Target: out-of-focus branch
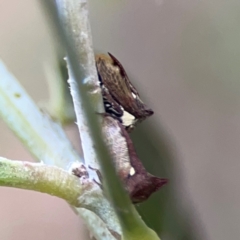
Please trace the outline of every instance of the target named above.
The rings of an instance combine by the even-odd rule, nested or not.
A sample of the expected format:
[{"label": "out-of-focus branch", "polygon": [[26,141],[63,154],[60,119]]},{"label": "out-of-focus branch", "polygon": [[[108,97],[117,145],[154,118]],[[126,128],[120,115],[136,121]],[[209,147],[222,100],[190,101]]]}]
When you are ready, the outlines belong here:
[{"label": "out-of-focus branch", "polygon": [[4,64],[0,60],[0,115],[7,124],[35,157],[40,160],[49,165],[54,165],[62,168],[67,169],[70,163],[82,161],[73,148],[69,140],[66,136],[61,126],[57,123],[53,122],[47,114],[43,114],[29,96],[12,74],[7,69]]},{"label": "out-of-focus branch", "polygon": [[60,54],[57,54],[59,57],[55,59],[44,65],[45,74],[49,89],[49,100],[46,102],[40,103],[42,108],[50,114],[52,118],[58,121],[62,124],[65,125],[73,122],[76,118],[74,109],[71,95],[69,90],[69,86],[67,82],[67,74],[66,64],[64,60],[60,58]]},{"label": "out-of-focus branch", "polygon": [[[32,154],[45,163],[51,165],[55,165],[67,170],[71,163],[81,162],[79,157],[72,147],[63,130],[60,125],[54,122],[46,115],[42,114],[32,100],[11,73],[9,73],[4,64],[0,60],[0,114],[3,119],[14,132],[22,141]],[[81,206],[81,190],[84,188],[83,194],[92,196],[91,200],[88,205],[85,201],[82,205],[86,208],[96,212],[85,211],[78,207],[77,210],[88,226],[99,226],[100,230],[95,230],[94,235],[97,239],[101,239],[100,237],[103,233],[111,239],[114,239],[107,228],[120,233],[119,224],[112,220],[108,225],[107,217],[114,213],[109,203],[105,205],[106,198],[95,199],[103,191],[91,181],[80,184],[79,179],[60,168],[31,163],[16,162],[0,158],[0,186],[6,186],[27,189],[43,192],[63,198],[75,207]],[[91,205],[96,201],[106,207],[97,209]],[[98,194],[91,195],[91,191],[96,193],[96,188]],[[60,185],[66,181],[67,185]],[[103,208],[108,214],[104,213]]]}]

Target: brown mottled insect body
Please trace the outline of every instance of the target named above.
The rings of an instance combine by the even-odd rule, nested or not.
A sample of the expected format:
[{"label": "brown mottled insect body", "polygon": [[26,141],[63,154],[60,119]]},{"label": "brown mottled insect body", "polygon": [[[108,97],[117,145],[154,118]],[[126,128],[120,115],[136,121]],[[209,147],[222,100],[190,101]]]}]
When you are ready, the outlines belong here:
[{"label": "brown mottled insect body", "polygon": [[103,114],[103,123],[102,125],[105,142],[108,147],[114,162],[116,170],[126,189],[133,203],[138,203],[143,201],[150,197],[150,195],[167,183],[167,179],[159,178],[148,173],[139,159],[136,153],[128,132],[132,130],[137,123],[152,115],[153,111],[142,102],[137,91],[130,81],[122,65],[113,55],[109,53],[109,56],[102,54],[96,56],[96,65],[99,77],[106,114]]},{"label": "brown mottled insect body", "polygon": [[129,132],[134,127],[136,123],[141,121],[153,114],[153,111],[147,107],[141,100],[137,91],[130,81],[122,65],[113,55],[109,53],[109,56],[102,54],[96,55],[96,64],[98,72],[100,84],[102,89],[103,99],[104,104],[106,113],[119,120],[126,128]]},{"label": "brown mottled insect body", "polygon": [[147,172],[142,163],[138,157],[130,137],[124,126],[110,116],[105,116],[102,123],[103,131],[105,138],[105,142],[108,147],[116,168],[116,170],[120,178],[123,182],[126,189],[133,203],[139,203],[144,201],[149,198],[152,194],[158,190],[168,182],[168,180],[164,178],[160,178],[151,174]]}]

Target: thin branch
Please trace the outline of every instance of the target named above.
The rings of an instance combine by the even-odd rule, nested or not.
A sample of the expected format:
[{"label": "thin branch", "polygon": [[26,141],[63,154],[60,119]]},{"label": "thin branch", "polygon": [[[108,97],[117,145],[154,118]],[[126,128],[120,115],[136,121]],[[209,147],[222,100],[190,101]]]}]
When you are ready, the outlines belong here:
[{"label": "thin branch", "polygon": [[[19,188],[28,190],[32,190],[49,194],[53,196],[59,197],[65,200],[70,204],[74,206],[85,222],[93,231],[93,235],[98,239],[103,239],[103,236],[107,236],[104,239],[115,240],[115,239],[109,230],[109,228],[101,218],[101,212],[97,211],[95,216],[93,212],[98,209],[91,206],[92,202],[94,205],[94,194],[88,194],[95,191],[97,192],[94,184],[85,179],[85,181],[81,181],[75,176],[65,171],[60,168],[47,166],[39,163],[35,163],[18,161],[14,161],[3,158],[0,157],[0,186]],[[91,195],[91,201],[85,202],[81,202],[82,196]],[[90,208],[92,212],[82,207]]]},{"label": "thin branch", "polygon": [[84,219],[86,219],[89,221],[85,221],[85,223],[93,236],[97,239],[104,240],[115,240],[117,239],[113,236],[121,236],[116,232],[112,231],[112,230],[110,231],[108,226],[106,226],[106,223],[100,219],[97,215],[93,214],[92,213],[92,212],[86,209],[82,208],[78,208],[77,211],[80,216]]},{"label": "thin branch", "polygon": [[[123,239],[136,239],[140,237],[143,239],[159,239],[154,231],[148,228],[143,221],[130,201],[117,175],[110,155],[102,136],[102,130],[97,121],[97,116],[92,109],[96,110],[96,107],[90,106],[96,103],[94,96],[96,89],[95,83],[86,73],[90,74],[85,71],[81,71],[81,56],[78,55],[78,48],[85,48],[84,42],[81,42],[81,35],[90,34],[90,31],[82,32],[81,21],[78,16],[82,14],[86,18],[82,21],[88,21],[88,13],[86,8],[87,0],[57,0],[59,18],[51,2],[45,0],[44,2],[52,17],[55,28],[58,32],[62,39],[67,51],[69,70],[69,74],[71,79],[72,95],[77,115],[79,114],[78,110],[83,108],[84,119],[80,116],[76,116],[79,121],[87,120],[83,122],[79,122],[79,126],[80,133],[87,128],[89,139],[82,138],[83,150],[86,159],[85,150],[94,154],[95,158],[94,161],[99,160],[101,167],[101,172],[105,181],[105,185],[121,225]],[[91,40],[90,38],[86,37],[85,39]],[[87,49],[87,51],[92,51],[92,49]],[[86,144],[86,147],[84,151],[84,144]],[[82,7],[85,11],[81,12]],[[102,100],[100,102],[102,105]]]},{"label": "thin branch", "polygon": [[[88,19],[88,8],[86,0],[57,0],[58,13],[60,14],[66,31],[74,42],[76,61],[72,61],[73,56],[71,53],[71,49],[67,47],[68,56],[67,58],[69,77],[69,82],[74,104],[78,126],[82,142],[82,147],[86,166],[90,166],[93,168],[99,168],[98,160],[96,150],[94,146],[94,142],[88,122],[89,120],[89,114],[93,118],[97,119],[97,113],[104,112],[102,100],[101,90],[98,83],[98,78],[95,66],[94,55],[92,45],[91,31]],[[82,95],[86,94],[86,89],[89,94],[90,92],[88,101],[84,101],[83,97],[79,96],[79,92]],[[79,74],[75,75],[74,70],[75,66],[78,68]],[[88,105],[89,112],[87,114],[85,105]],[[96,174],[89,169],[90,174]],[[94,108],[94,112],[90,111]]]},{"label": "thin branch", "polygon": [[[55,28],[63,41],[67,51],[69,70],[69,75],[71,79],[71,83],[73,100],[76,109],[82,108],[83,110],[84,119],[77,116],[77,119],[82,120],[87,120],[84,122],[80,122],[79,129],[81,133],[86,127],[89,135],[89,139],[82,138],[82,145],[86,144],[85,150],[95,152],[95,157],[94,161],[99,160],[101,164],[101,170],[105,184],[106,189],[114,207],[116,213],[121,225],[123,239],[136,239],[140,237],[143,239],[159,239],[154,231],[148,228],[143,221],[130,201],[117,175],[110,155],[102,136],[102,130],[98,124],[96,115],[92,109],[96,110],[96,107],[90,106],[97,103],[95,98],[93,97],[99,87],[96,88],[96,86],[89,76],[85,75],[86,71],[81,72],[81,57],[76,52],[78,48],[85,47],[84,44],[77,45],[82,42],[80,36],[83,34],[90,34],[90,32],[81,32],[81,27],[76,27],[76,24],[82,25],[78,17],[76,17],[82,14],[73,9],[85,9],[87,2],[83,0],[57,0],[59,10],[58,14],[56,13],[53,5],[49,1],[45,0],[44,2],[52,17]],[[85,11],[85,21],[88,21],[87,14]],[[115,219],[107,219],[109,220],[116,221]],[[59,13],[61,18],[57,17]],[[76,115],[79,113],[76,110]],[[83,147],[85,157],[85,151]],[[85,39],[90,39],[86,37]],[[102,99],[100,103],[102,104]],[[88,140],[90,139],[91,143]]]},{"label": "thin branch", "polygon": [[67,169],[72,162],[80,162],[81,160],[79,156],[73,148],[69,140],[66,136],[62,128],[59,124],[52,121],[48,115],[43,114],[15,78],[7,69],[4,64],[0,60],[0,114],[3,119],[29,150],[38,160],[42,160],[45,164],[54,165],[66,169]]},{"label": "thin branch", "polygon": [[76,176],[72,175],[65,171],[60,168],[52,166],[51,167],[40,163],[35,163],[19,161],[14,161],[10,160],[0,157],[0,185],[3,186],[19,188],[41,192],[45,193],[65,199],[69,203],[74,206],[80,206],[78,199],[82,192],[82,186],[79,180]]},{"label": "thin branch", "polygon": [[99,188],[93,188],[90,183],[90,189],[87,185],[83,188],[84,193],[78,198],[79,203],[81,207],[89,210],[93,212],[103,220],[103,221],[111,231],[115,232],[119,235],[122,233],[121,229],[117,218],[110,203],[107,198],[103,195],[103,191],[99,190]]},{"label": "thin branch", "polygon": [[56,59],[55,59],[49,63],[44,65],[45,74],[49,89],[49,95],[50,97],[48,101],[41,103],[41,108],[46,109],[53,119],[61,122],[61,124],[65,125],[73,122],[76,118],[71,95],[69,90],[69,86],[66,80],[67,78],[64,73],[65,61],[59,61],[60,56]]},{"label": "thin branch", "polygon": [[[51,16],[58,32],[62,39],[67,51],[69,66],[69,74],[71,77],[71,81],[74,86],[72,92],[74,92],[73,97],[73,102],[77,104],[75,107],[77,115],[80,108],[83,115],[84,114],[86,121],[80,123],[80,132],[86,128],[88,129],[92,145],[89,143],[88,139],[82,138],[82,144],[86,146],[85,150],[88,151],[94,152],[101,164],[101,168],[103,173],[103,177],[106,178],[109,192],[111,193],[112,189],[117,189],[120,197],[121,207],[131,205],[129,198],[126,194],[119,179],[116,175],[115,169],[113,165],[112,158],[109,153],[109,151],[103,139],[102,130],[97,120],[97,115],[92,108],[97,102],[93,100],[96,92],[91,90],[96,89],[100,91],[98,84],[96,84],[97,78],[94,80],[87,76],[89,72],[80,70],[84,70],[84,65],[81,65],[81,57],[82,51],[77,51],[78,55],[74,49],[78,49],[77,46],[84,48],[87,40],[90,41],[91,37],[80,38],[81,36],[91,34],[88,28],[83,28],[88,30],[82,33],[82,25],[78,16],[82,13],[85,19],[83,20],[85,24],[88,20],[87,7],[87,0],[57,0],[57,3],[59,11],[60,19],[55,11],[55,15]],[[45,1],[47,4],[49,10],[55,7],[50,4],[50,1]],[[85,52],[93,50],[87,48]],[[75,33],[78,29],[81,33]],[[84,8],[83,12],[81,12],[81,8]],[[50,12],[53,14],[54,10],[54,9]],[[83,42],[82,46],[80,45],[81,41]],[[100,102],[102,105],[102,96]],[[89,67],[87,63],[85,67]],[[78,118],[82,121],[82,117]],[[91,62],[94,63],[93,59]]]},{"label": "thin branch", "polygon": [[[77,154],[72,148],[61,127],[61,126],[54,122],[47,116],[42,114],[34,103],[14,77],[8,71],[2,62],[0,62],[0,113],[5,121],[9,126],[24,143],[33,154],[39,159],[42,157],[45,163],[58,166],[67,169],[71,163],[76,163],[79,158]],[[83,205],[84,207],[92,210],[105,222],[106,226],[113,231],[120,233],[118,222],[108,201],[103,197],[97,200],[95,196],[99,196],[102,190],[97,187],[99,193],[94,195],[91,200],[94,206],[87,205],[85,202]],[[22,187],[21,186],[20,175],[18,180],[13,183],[6,177],[7,172],[3,173],[8,168],[4,168],[1,174],[4,180],[1,185],[41,191],[41,189],[34,189],[36,186],[26,188],[25,184],[32,182],[26,180]],[[85,212],[83,215],[85,222],[89,225],[89,221],[93,221],[94,217],[92,212]],[[76,202],[76,199],[71,199],[65,198],[65,200],[71,203]],[[97,201],[103,208],[99,208],[94,207]],[[21,173],[21,171],[15,171],[15,173]],[[70,194],[64,197],[72,196]]]}]

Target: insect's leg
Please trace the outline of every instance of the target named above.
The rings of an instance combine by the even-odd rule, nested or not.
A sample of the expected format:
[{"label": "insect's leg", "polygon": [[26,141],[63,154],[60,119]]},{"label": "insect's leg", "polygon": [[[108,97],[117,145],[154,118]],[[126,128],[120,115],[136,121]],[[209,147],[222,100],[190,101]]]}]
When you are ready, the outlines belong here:
[{"label": "insect's leg", "polygon": [[101,172],[98,170],[100,169],[92,168],[90,165],[89,168],[90,169],[96,172],[96,174],[97,174],[100,181],[100,183],[98,182],[94,179],[94,181],[103,191],[103,184],[102,186],[103,178]]}]

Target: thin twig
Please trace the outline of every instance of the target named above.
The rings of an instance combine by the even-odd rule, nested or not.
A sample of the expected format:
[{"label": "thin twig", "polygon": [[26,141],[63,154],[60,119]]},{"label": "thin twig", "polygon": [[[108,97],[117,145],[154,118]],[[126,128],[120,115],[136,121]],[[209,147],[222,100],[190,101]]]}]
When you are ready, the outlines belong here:
[{"label": "thin twig", "polygon": [[[101,90],[98,83],[98,78],[96,70],[93,50],[92,45],[91,30],[89,25],[87,0],[56,0],[58,11],[64,25],[65,29],[74,42],[75,50],[75,54],[77,62],[72,61],[73,56],[71,53],[71,49],[67,47],[68,56],[67,58],[69,77],[69,81],[72,96],[79,130],[82,141],[82,147],[86,166],[91,166],[92,168],[99,169],[97,154],[94,144],[93,138],[88,124],[89,118],[86,114],[86,108],[85,106],[88,102],[89,110],[94,109],[94,111],[89,111],[89,115],[93,118],[97,119],[97,113],[105,112],[104,111],[102,100]],[[89,94],[89,101],[84,101],[82,97],[78,93],[82,95],[86,94],[86,89]],[[73,69],[75,63],[79,71],[79,75],[75,76]],[[96,178],[95,172],[93,172],[89,169],[90,174]]]},{"label": "thin twig", "polygon": [[83,193],[83,188],[78,178],[72,175],[65,171],[60,168],[52,166],[48,166],[40,163],[34,163],[22,161],[15,161],[7,159],[0,157],[0,185],[5,186],[19,188],[41,192],[45,193],[65,199],[69,203],[74,206],[80,206],[78,199]]},{"label": "thin twig", "polygon": [[[47,166],[43,164],[19,161],[14,161],[0,157],[0,186],[19,188],[27,190],[32,190],[49,194],[53,196],[59,197],[65,200],[70,204],[75,207],[80,216],[84,219],[89,228],[92,229],[93,235],[99,239],[115,240],[112,234],[109,230],[109,228],[101,218],[101,214],[97,208],[91,207],[94,198],[94,194],[88,194],[93,192],[97,193],[96,188],[93,184],[86,179],[81,181],[75,176],[59,168],[52,166]],[[88,201],[89,205],[85,202],[81,202],[80,199],[86,195],[91,195],[91,201]],[[98,210],[94,215],[94,210]],[[87,209],[91,209],[91,212]]]},{"label": "thin twig", "polygon": [[[81,134],[86,128],[89,135],[89,139],[82,138],[83,149],[85,159],[88,150],[92,155],[89,157],[95,157],[90,160],[97,165],[97,159],[101,165],[101,172],[105,181],[105,186],[121,225],[123,239],[149,239],[159,239],[154,231],[148,228],[143,221],[130,201],[117,175],[110,155],[103,138],[102,130],[97,120],[95,104],[99,104],[99,98],[94,97],[97,90],[94,80],[92,85],[92,80],[87,71],[81,71],[81,57],[77,54],[78,48],[85,47],[84,42],[81,42],[81,35],[90,34],[90,31],[82,32],[80,27],[76,27],[76,23],[82,26],[78,16],[81,15],[81,8],[85,9],[86,12],[82,12],[85,17],[85,21],[88,21],[88,13],[86,8],[87,0],[57,0],[59,14],[56,14],[54,7],[49,1],[45,0],[44,2],[51,14],[56,29],[61,37],[62,40],[67,51],[69,69],[69,73],[71,80],[72,95],[76,111],[76,115],[78,115],[79,108],[83,109],[82,113],[84,117],[84,119],[80,116],[76,118],[84,121],[79,123],[79,130]],[[118,224],[117,220],[114,216],[114,219],[108,219],[108,221],[112,221]],[[76,9],[80,11],[73,11]],[[76,33],[77,30],[81,31]],[[90,40],[87,37],[85,39]],[[102,106],[102,100],[100,102]],[[78,43],[83,43],[79,45]]]},{"label": "thin twig", "polygon": [[0,115],[7,124],[35,157],[40,161],[40,160],[49,165],[54,165],[66,169],[70,166],[71,163],[82,161],[79,156],[72,146],[61,126],[57,123],[52,121],[47,114],[43,114],[29,96],[16,79],[7,69],[4,64],[0,61]]}]

